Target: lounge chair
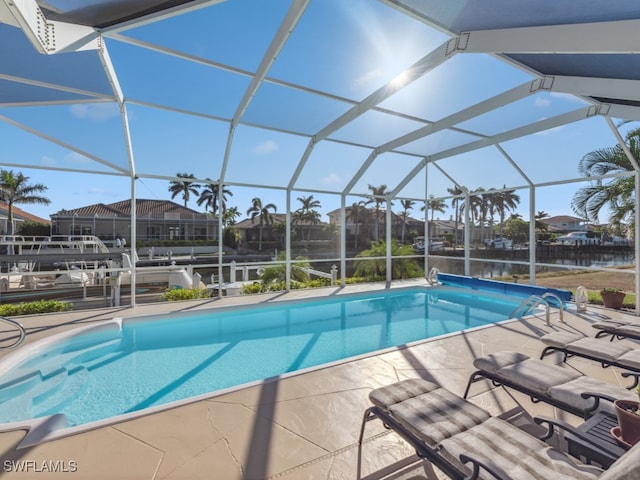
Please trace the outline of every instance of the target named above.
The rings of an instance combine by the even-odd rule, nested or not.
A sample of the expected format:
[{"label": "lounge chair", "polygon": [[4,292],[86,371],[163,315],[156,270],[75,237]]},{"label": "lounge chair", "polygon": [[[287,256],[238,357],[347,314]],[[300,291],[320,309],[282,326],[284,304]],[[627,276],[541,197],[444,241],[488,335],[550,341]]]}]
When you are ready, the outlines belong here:
[{"label": "lounge chair", "polygon": [[[563,353],[563,362],[572,356],[577,356],[600,362],[604,368],[615,366],[636,373],[640,373],[640,346],[631,342],[622,342],[612,343],[569,332],[552,332],[541,337],[541,341],[546,345],[541,354],[540,359],[555,352]],[[639,375],[634,375],[635,381],[628,389],[637,387]]]},{"label": "lounge chair", "polygon": [[596,334],[596,338],[605,337],[603,336],[611,335],[610,341],[616,338],[620,339],[625,338],[637,340],[640,340],[640,323],[631,321],[613,320],[604,320],[593,323],[592,327],[600,331]]},{"label": "lounge chair", "polygon": [[[452,479],[487,478],[526,480],[551,478],[555,480],[574,479],[628,480],[635,478],[640,467],[640,444],[625,454],[604,473],[597,467],[581,464],[569,456],[502,419],[492,416],[474,404],[433,383],[419,379],[409,379],[374,390],[368,395],[373,405],[365,411],[359,438],[357,479],[361,479],[363,437],[366,423],[377,418],[405,440],[415,449],[418,456],[425,459]],[[550,419],[536,419],[537,423],[549,422],[550,428],[544,438],[549,439],[553,433],[553,426],[570,429],[574,434],[577,430],[561,422]]]},{"label": "lounge chair", "polygon": [[612,409],[612,400],[619,398],[637,399],[637,395],[622,387],[589,377],[573,369],[551,364],[538,359],[534,359],[518,352],[502,351],[474,360],[474,365],[478,370],[471,374],[464,395],[466,399],[472,383],[482,379],[491,380],[496,387],[502,385],[526,394],[535,402],[541,401],[578,416],[588,418],[601,409]]}]

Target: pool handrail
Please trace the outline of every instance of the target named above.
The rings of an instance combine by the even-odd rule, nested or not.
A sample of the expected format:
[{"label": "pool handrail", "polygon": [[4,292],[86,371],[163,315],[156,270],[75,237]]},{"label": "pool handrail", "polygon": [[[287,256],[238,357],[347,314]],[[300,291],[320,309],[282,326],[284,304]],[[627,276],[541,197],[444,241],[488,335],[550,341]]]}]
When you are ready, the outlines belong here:
[{"label": "pool handrail", "polygon": [[20,332],[20,336],[16,342],[10,345],[0,346],[0,349],[11,348],[15,348],[23,342],[26,337],[26,330],[24,326],[19,322],[4,316],[0,316],[0,320],[5,322],[17,328]]},{"label": "pool handrail", "polygon": [[[564,304],[562,300],[559,296],[552,292],[546,292],[540,296],[543,298],[543,299],[549,297],[553,298],[558,303],[559,307],[559,311],[560,321],[564,323]],[[549,306],[548,302],[547,303]]]},{"label": "pool handrail", "polygon": [[545,317],[546,315],[546,325],[549,326],[550,324],[550,306],[548,302],[541,296],[536,295],[532,295],[526,299],[510,314],[509,318],[514,318],[517,312],[521,310],[523,307],[527,306],[532,309],[543,303],[544,303],[546,307]]}]

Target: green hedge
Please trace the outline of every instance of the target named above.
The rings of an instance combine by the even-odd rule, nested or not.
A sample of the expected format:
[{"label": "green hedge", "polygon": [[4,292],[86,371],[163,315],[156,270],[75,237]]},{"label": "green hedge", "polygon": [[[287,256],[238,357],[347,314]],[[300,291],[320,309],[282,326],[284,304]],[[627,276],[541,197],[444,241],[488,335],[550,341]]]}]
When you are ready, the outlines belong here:
[{"label": "green hedge", "polygon": [[15,304],[6,304],[0,305],[0,316],[12,316],[36,314],[59,312],[71,310],[72,306],[71,304],[55,300],[39,300],[41,301],[23,302]]},{"label": "green hedge", "polygon": [[172,301],[191,300],[211,297],[211,291],[203,289],[196,289],[168,289],[161,295],[161,299],[167,301]]}]

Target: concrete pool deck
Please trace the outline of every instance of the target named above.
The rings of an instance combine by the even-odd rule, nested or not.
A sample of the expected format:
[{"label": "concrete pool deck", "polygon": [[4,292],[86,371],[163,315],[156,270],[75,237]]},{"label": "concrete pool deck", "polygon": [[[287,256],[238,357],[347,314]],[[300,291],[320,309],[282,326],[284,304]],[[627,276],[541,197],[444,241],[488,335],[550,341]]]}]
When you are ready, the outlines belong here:
[{"label": "concrete pool deck", "polygon": [[[186,480],[191,479],[356,479],[357,443],[363,413],[369,405],[368,394],[373,389],[405,378],[420,377],[434,381],[461,395],[473,370],[473,358],[501,350],[516,350],[537,358],[544,347],[538,338],[553,330],[579,331],[592,337],[595,331],[589,324],[604,318],[631,317],[626,313],[589,306],[587,313],[565,312],[565,323],[560,323],[557,309],[552,309],[551,326],[546,326],[544,315],[523,319],[429,340],[274,380],[157,413],[27,448],[16,449],[25,434],[24,430],[0,433],[0,477],[10,479],[42,479],[54,478]],[[382,288],[377,285],[354,285],[343,288],[330,288],[192,302],[146,304],[137,306],[62,313],[20,318],[29,332],[25,344],[71,328],[121,316],[141,315],[349,293]],[[413,450],[397,436],[376,422],[369,422],[366,430],[363,473],[373,478],[429,478],[430,470],[424,462],[417,462],[386,477],[384,468],[413,455]],[[554,415],[579,424],[579,419],[542,404],[534,404],[525,396],[499,388],[492,388],[487,381],[472,385],[470,399],[495,415],[518,412],[519,422],[527,421],[522,409],[531,415]],[[573,357],[567,366],[616,384],[628,385],[616,368],[604,369],[594,362]],[[416,282],[396,282],[391,288],[412,285]],[[557,354],[544,359],[550,363],[561,360]],[[2,350],[1,357],[11,351]]]}]

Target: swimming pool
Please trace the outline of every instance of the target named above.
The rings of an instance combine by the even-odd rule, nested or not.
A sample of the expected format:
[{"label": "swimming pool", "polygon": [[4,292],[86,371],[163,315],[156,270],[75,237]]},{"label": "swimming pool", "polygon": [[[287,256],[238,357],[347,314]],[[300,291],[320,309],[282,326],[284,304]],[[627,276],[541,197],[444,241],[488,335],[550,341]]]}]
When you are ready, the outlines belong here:
[{"label": "swimming pool", "polygon": [[55,430],[66,429],[91,428],[173,406],[188,399],[193,400],[233,387],[421,340],[506,320],[519,304],[518,299],[447,287],[429,288],[420,287],[378,291],[365,294],[338,295],[303,301],[285,301],[239,308],[220,308],[197,312],[116,319],[62,333],[27,345],[0,361],[0,425],[0,431],[37,419],[55,418]]}]

